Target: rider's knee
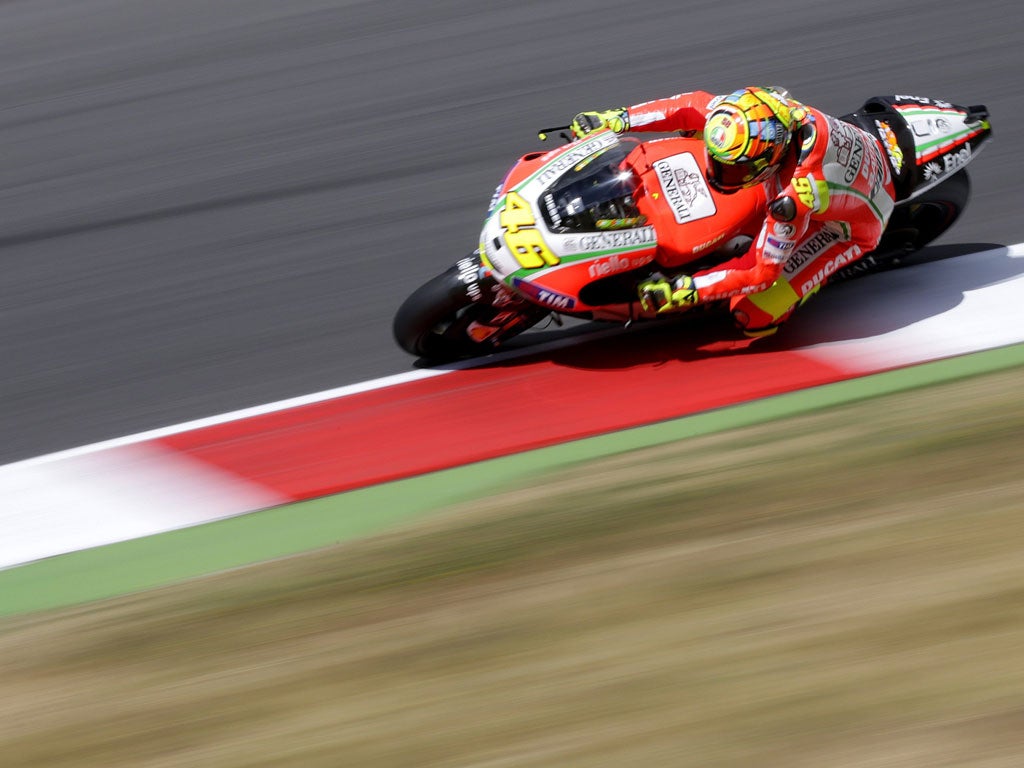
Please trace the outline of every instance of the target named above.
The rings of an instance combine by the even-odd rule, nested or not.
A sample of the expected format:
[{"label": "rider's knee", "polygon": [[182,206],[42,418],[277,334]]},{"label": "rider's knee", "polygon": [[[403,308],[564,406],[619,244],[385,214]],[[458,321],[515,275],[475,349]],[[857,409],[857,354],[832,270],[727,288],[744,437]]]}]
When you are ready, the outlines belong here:
[{"label": "rider's knee", "polygon": [[759,317],[753,317],[741,308],[734,308],[732,312],[733,319],[738,330],[745,336],[749,338],[761,338],[774,335],[788,316],[779,319]]},{"label": "rider's knee", "polygon": [[773,334],[788,318],[796,308],[796,303],[783,307],[778,306],[766,308],[748,296],[738,298],[732,303],[731,310],[735,324],[746,336],[756,338]]}]

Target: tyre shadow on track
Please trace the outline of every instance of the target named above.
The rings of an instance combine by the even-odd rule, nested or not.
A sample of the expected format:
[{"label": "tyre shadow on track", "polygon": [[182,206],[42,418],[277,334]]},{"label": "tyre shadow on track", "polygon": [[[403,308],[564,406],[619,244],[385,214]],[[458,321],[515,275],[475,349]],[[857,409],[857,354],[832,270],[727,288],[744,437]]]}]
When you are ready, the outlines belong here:
[{"label": "tyre shadow on track", "polygon": [[[1013,258],[1006,246],[989,243],[961,243],[927,247],[905,260],[900,268],[833,285],[793,316],[776,336],[752,342],[738,334],[729,317],[718,314],[694,315],[618,328],[606,323],[583,323],[557,330],[534,331],[516,339],[506,347],[517,354],[476,363],[474,367],[517,367],[542,361],[580,369],[622,369],[727,356],[785,351],[817,344],[863,339],[888,333],[945,313],[962,303],[966,291],[973,291],[1024,275],[1024,258]],[[573,344],[572,338],[603,331],[600,339],[583,338]],[[550,347],[530,355],[529,350],[539,346]]]}]

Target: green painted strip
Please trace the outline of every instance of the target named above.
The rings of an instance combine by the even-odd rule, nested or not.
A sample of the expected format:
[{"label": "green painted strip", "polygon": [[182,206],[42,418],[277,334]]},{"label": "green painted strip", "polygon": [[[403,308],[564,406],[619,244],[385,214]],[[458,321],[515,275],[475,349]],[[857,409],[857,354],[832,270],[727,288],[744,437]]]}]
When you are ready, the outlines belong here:
[{"label": "green painted strip", "polygon": [[908,107],[902,106],[897,108],[897,111],[904,116],[926,116],[933,117],[937,115],[943,117],[962,116],[962,113],[958,109],[933,106],[927,107]]},{"label": "green painted strip", "polygon": [[[647,242],[632,246],[627,246],[577,254],[563,257],[559,257],[559,263],[552,266],[537,268],[524,268],[510,274],[506,277],[506,283],[515,278],[536,278],[561,267],[576,263],[610,255],[630,256],[640,252],[653,250],[656,246],[656,242]],[[599,233],[582,233],[586,234],[601,234]]]},{"label": "green painted strip", "polygon": [[865,194],[854,188],[829,181],[827,184],[831,196],[832,194],[853,196],[868,204],[871,208],[874,214],[884,226],[886,219],[882,214],[881,211],[873,200]]},{"label": "green painted strip", "polygon": [[538,473],[618,453],[763,422],[927,385],[1024,365],[1024,343],[792,393],[683,418],[563,444],[307,502],[289,505],[191,528],[63,555],[0,572],[0,616],[49,609],[135,592],[184,579],[311,550],[376,532],[457,502],[470,500],[519,484]]},{"label": "green painted strip", "polygon": [[919,156],[927,152],[931,148],[942,145],[959,142],[968,138],[976,132],[976,128],[972,127],[949,135],[944,137],[927,142],[918,145],[916,153]]}]

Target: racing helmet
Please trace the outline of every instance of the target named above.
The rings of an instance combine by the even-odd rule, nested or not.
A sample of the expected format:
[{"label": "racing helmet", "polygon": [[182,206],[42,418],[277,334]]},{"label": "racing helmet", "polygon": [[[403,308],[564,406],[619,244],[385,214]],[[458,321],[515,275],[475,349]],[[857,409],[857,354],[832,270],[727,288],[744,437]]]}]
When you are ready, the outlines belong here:
[{"label": "racing helmet", "polygon": [[704,136],[707,158],[707,179],[719,191],[728,193],[754,186],[768,179],[780,169],[795,132],[806,113],[803,108],[789,100],[784,90],[757,87],[747,87],[712,101],[705,125]]}]

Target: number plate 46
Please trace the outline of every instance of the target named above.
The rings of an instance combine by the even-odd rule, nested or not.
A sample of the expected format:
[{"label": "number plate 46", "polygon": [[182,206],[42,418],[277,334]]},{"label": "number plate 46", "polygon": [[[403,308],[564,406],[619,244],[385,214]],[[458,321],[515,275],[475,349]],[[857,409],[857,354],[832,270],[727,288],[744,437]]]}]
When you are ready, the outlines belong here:
[{"label": "number plate 46", "polygon": [[548,266],[556,266],[560,260],[546,245],[540,232],[535,228],[536,220],[528,203],[517,192],[508,192],[504,206],[499,215],[499,222],[504,232],[503,240],[523,268],[532,269]]}]

